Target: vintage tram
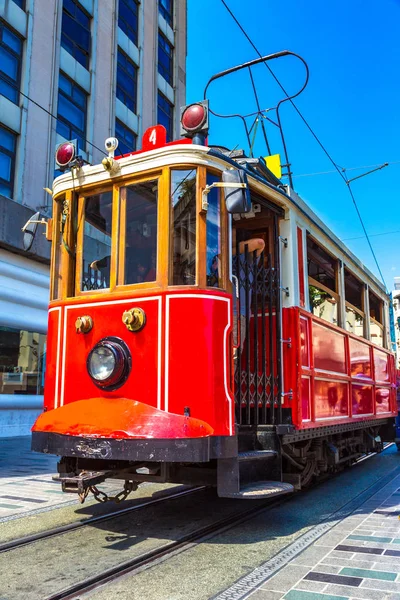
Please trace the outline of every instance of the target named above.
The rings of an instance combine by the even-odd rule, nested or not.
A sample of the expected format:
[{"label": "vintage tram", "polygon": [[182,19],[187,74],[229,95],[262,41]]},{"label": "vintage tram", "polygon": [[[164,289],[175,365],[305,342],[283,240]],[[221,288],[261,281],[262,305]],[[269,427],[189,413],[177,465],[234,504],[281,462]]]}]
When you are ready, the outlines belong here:
[{"label": "vintage tram", "polygon": [[[380,283],[292,190],[267,169],[265,161],[207,145],[204,133],[206,103],[196,103],[183,110],[182,127],[188,137],[166,144],[165,130],[159,125],[145,132],[142,150],[114,158],[114,139],[108,140],[109,157],[100,164],[86,166],[76,159],[73,144],[64,144],[58,151],[58,162],[68,169],[54,181],[53,195],[51,285],[44,410],[32,428],[32,450],[60,455],[59,476],[64,491],[79,493],[82,500],[99,483],[109,478],[124,480],[126,492],[145,480],[216,486],[220,497],[261,498],[287,493],[308,484],[314,477],[348,464],[363,453],[381,448],[382,435],[393,437],[393,418],[396,414],[395,367],[389,339],[388,297]],[[263,241],[257,251],[251,252],[253,240]]]}]

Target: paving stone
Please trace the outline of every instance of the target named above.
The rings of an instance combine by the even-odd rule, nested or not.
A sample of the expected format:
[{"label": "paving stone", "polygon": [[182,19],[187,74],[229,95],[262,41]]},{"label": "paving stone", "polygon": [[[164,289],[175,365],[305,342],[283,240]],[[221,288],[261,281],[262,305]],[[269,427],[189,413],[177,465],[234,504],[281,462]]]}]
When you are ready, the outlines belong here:
[{"label": "paving stone", "polygon": [[385,592],[378,590],[373,590],[360,587],[356,588],[348,586],[342,586],[334,584],[330,584],[325,588],[324,593],[328,594],[346,596],[349,598],[360,600],[385,600]]},{"label": "paving stone", "polygon": [[337,574],[343,567],[335,565],[322,563],[319,563],[312,569],[322,573],[328,573]]},{"label": "paving stone", "polygon": [[287,592],[300,580],[309,572],[309,566],[301,566],[289,565],[280,571],[263,585],[262,585],[260,589],[267,589],[272,591],[276,591]]},{"label": "paving stone", "polygon": [[310,592],[297,590],[292,590],[289,592],[284,597],[285,600],[348,600],[349,597],[328,595]]},{"label": "paving stone", "polygon": [[323,582],[311,581],[306,580],[302,579],[295,587],[295,589],[306,591],[315,592],[321,592],[325,589],[327,584]]},{"label": "paving stone", "polygon": [[386,537],[368,536],[356,534],[352,534],[347,537],[347,540],[356,540],[368,542],[376,542],[384,544],[389,544],[391,543],[393,538],[391,537]]},{"label": "paving stone", "polygon": [[360,587],[364,588],[384,590],[392,592],[400,593],[400,582],[385,581],[369,579],[364,579]]},{"label": "paving stone", "polygon": [[330,583],[334,583],[340,585],[346,585],[354,587],[359,587],[363,579],[359,577],[345,576],[327,573],[321,573],[316,570],[309,573],[307,575],[304,579],[308,581],[317,581],[332,584]]},{"label": "paving stone", "polygon": [[391,572],[374,570],[354,568],[349,568],[345,567],[340,570],[340,575],[345,575],[370,579],[384,580],[391,581],[395,581],[397,576],[397,572]]},{"label": "paving stone", "polygon": [[261,589],[259,589],[249,596],[248,597],[249,599],[254,600],[279,600],[283,598],[283,594],[280,592],[268,591]]},{"label": "paving stone", "polygon": [[312,567],[318,562],[324,558],[328,554],[322,547],[311,546],[304,551],[298,556],[293,560],[291,564],[302,565],[306,565]]},{"label": "paving stone", "polygon": [[329,557],[319,564],[321,565],[325,565],[327,564],[337,566],[341,568],[350,566],[350,564],[356,568],[363,568],[370,569],[374,568],[376,563],[372,560],[364,560],[360,561],[352,559],[351,561],[344,559],[334,557],[330,560]]}]

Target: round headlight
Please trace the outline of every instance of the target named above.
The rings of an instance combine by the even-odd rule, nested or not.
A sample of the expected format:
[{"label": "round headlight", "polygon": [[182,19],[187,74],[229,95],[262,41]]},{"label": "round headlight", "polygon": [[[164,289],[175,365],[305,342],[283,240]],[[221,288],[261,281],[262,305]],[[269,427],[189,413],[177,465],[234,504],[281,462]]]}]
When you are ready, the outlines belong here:
[{"label": "round headlight", "polygon": [[108,346],[98,346],[93,349],[90,356],[88,365],[90,374],[96,381],[103,381],[109,378],[112,374],[116,365],[116,358],[114,352]]},{"label": "round headlight", "polygon": [[87,366],[88,372],[94,383],[99,387],[106,390],[112,390],[121,386],[126,380],[129,374],[131,366],[131,356],[128,348],[122,340],[110,337],[102,340],[93,348],[89,354],[87,361]]}]

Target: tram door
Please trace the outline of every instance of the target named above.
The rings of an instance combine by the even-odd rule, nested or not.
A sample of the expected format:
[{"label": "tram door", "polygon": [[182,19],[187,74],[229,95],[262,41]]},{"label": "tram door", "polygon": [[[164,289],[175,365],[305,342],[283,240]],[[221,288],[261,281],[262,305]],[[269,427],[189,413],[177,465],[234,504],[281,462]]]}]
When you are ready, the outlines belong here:
[{"label": "tram door", "polygon": [[281,333],[279,225],[280,213],[259,203],[260,210],[251,218],[241,218],[233,221],[232,231],[233,249],[233,261],[234,325],[233,329],[234,355],[234,370],[236,421],[239,426],[270,425],[282,423],[281,392]]}]

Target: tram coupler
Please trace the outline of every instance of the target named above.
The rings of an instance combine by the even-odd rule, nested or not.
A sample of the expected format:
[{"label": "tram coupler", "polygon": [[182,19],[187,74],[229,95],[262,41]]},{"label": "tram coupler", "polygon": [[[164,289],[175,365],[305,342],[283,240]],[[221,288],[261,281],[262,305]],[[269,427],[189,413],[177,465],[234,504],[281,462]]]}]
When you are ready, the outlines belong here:
[{"label": "tram coupler", "polygon": [[105,481],[107,478],[112,476],[113,472],[111,471],[82,471],[79,475],[67,476],[57,476],[53,478],[56,481],[61,482],[63,492],[68,493],[76,493],[81,498],[86,496],[90,487],[97,485]]}]

